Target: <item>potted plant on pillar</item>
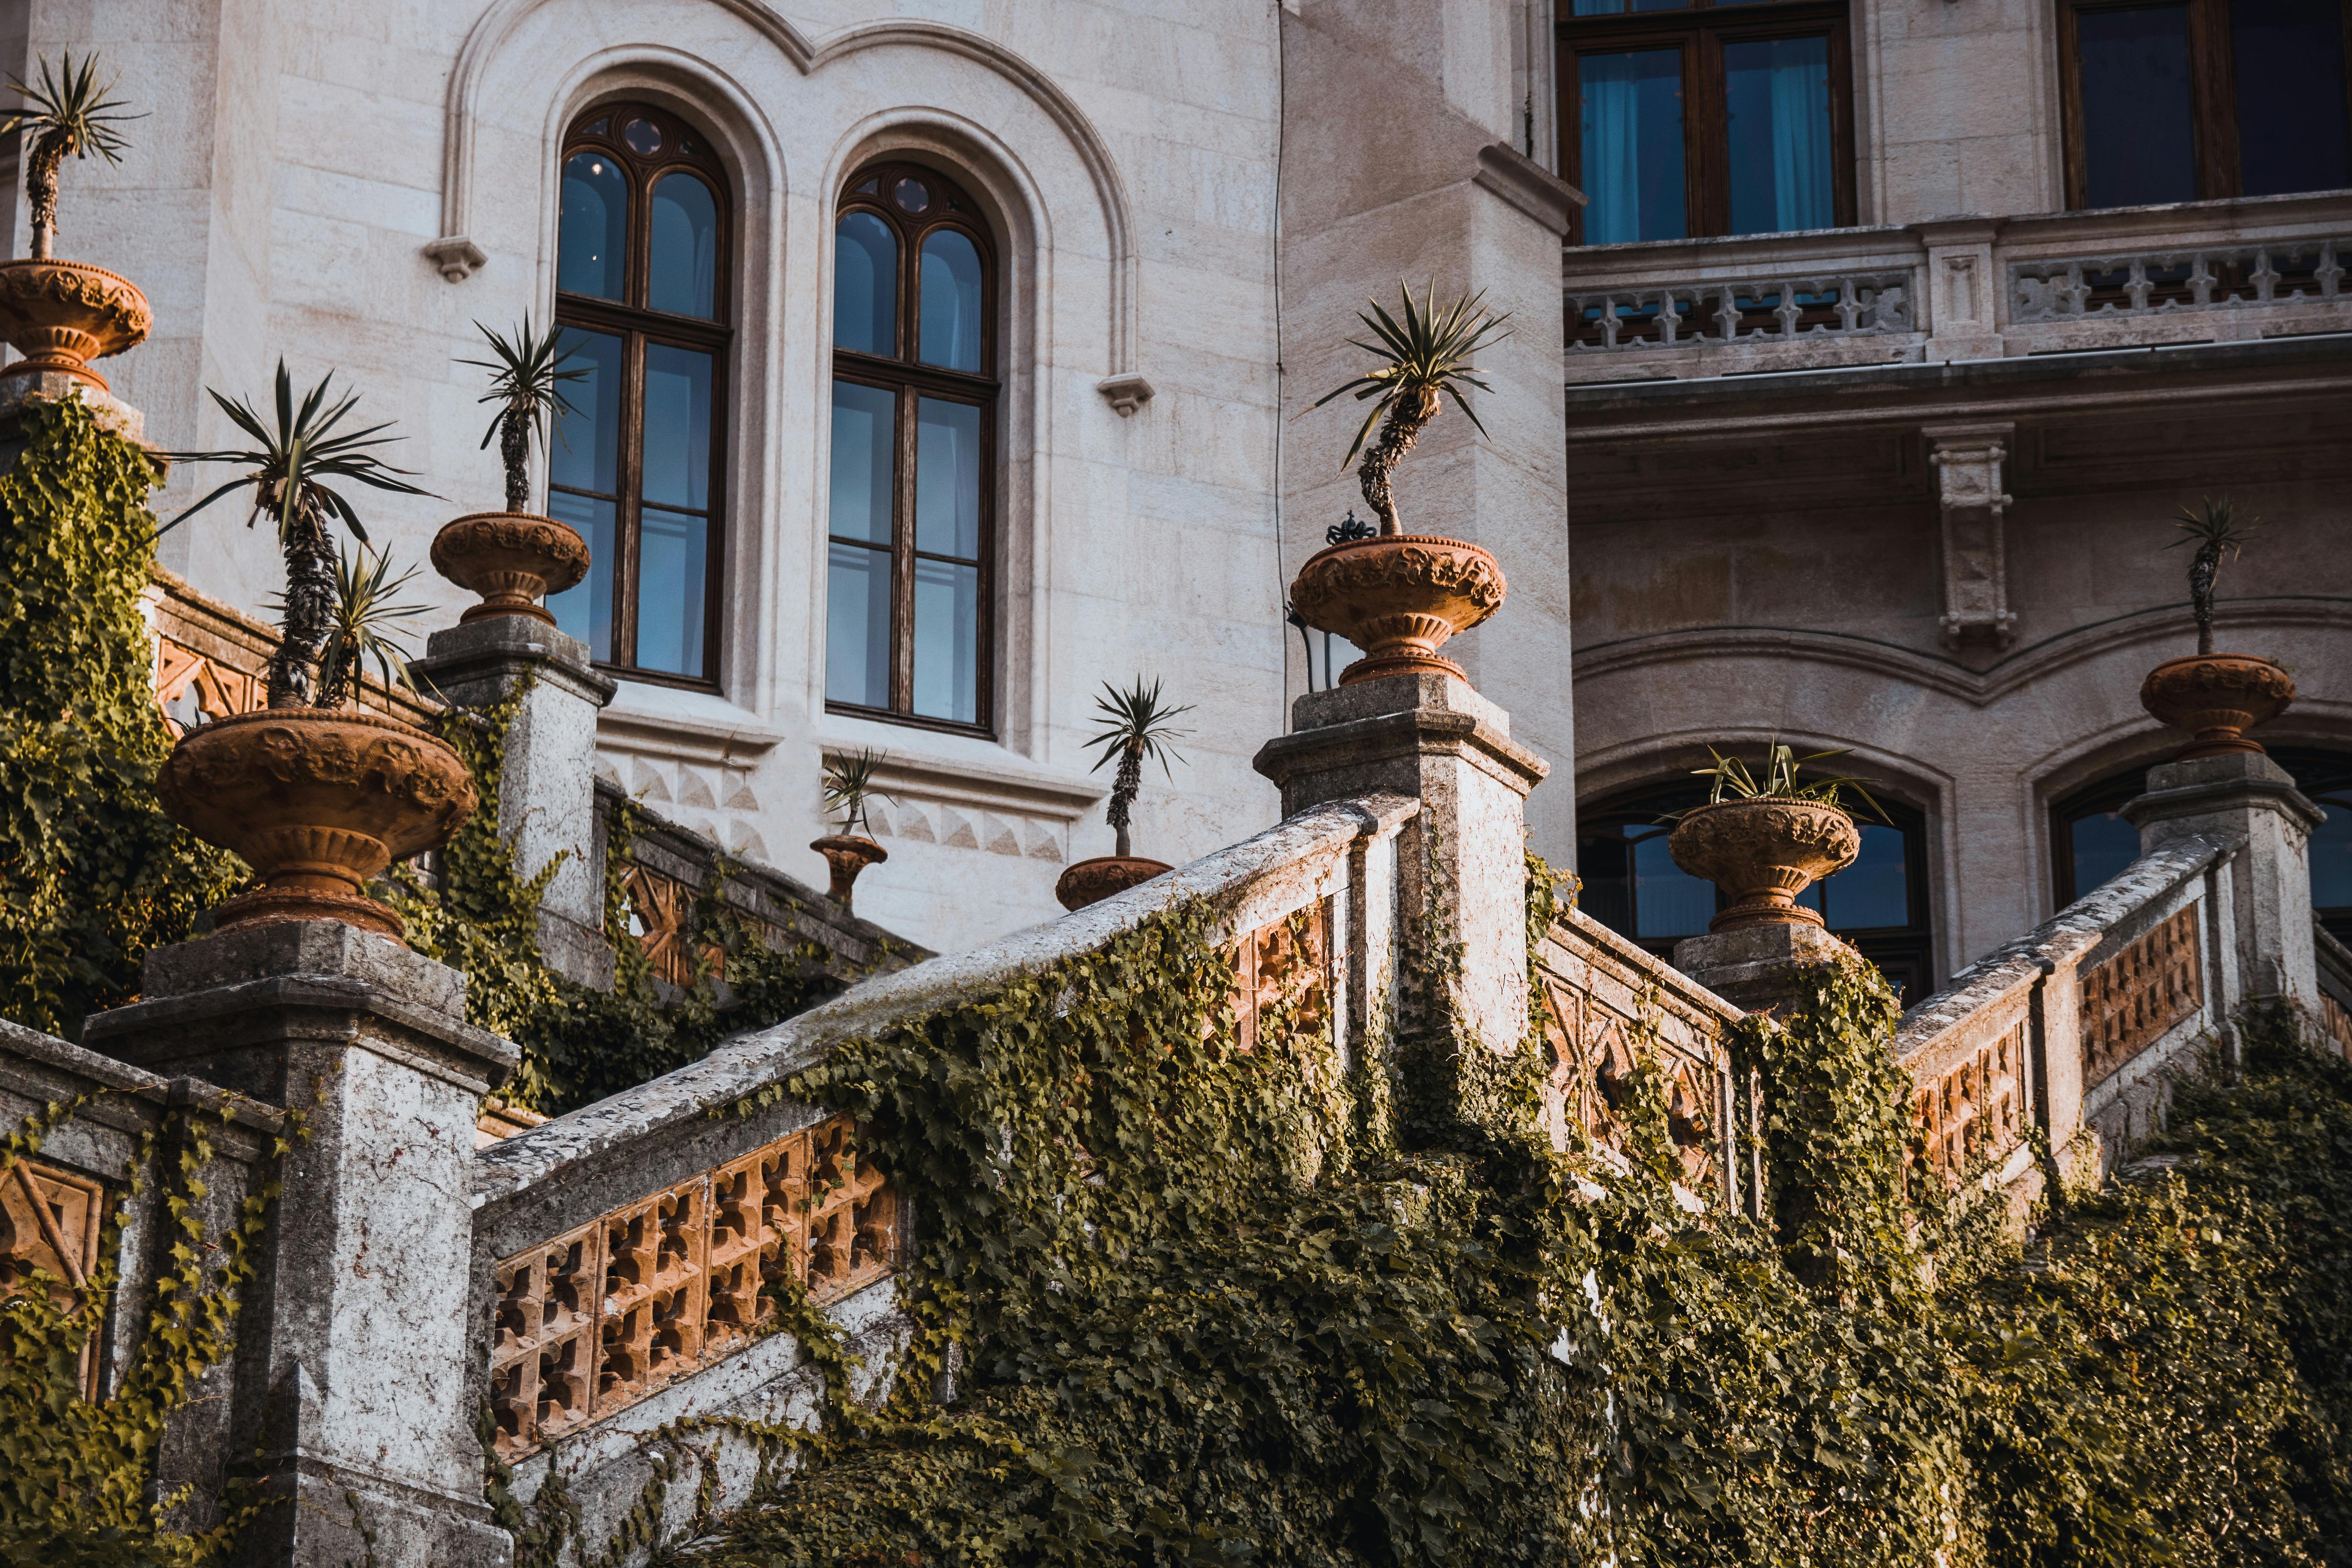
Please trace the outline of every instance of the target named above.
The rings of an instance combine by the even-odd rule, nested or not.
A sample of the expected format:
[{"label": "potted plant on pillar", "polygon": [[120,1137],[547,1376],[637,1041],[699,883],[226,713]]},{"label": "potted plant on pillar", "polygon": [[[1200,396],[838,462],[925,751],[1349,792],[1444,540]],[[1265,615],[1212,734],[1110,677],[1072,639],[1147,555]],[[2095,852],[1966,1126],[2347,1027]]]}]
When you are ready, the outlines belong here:
[{"label": "potted plant on pillar", "polygon": [[277,524],[287,571],[279,644],[268,667],[268,708],[215,720],[185,732],[163,765],[156,788],[166,812],[203,838],[239,855],[260,877],[263,886],[226,901],[215,914],[220,931],[287,921],[332,920],[399,939],[400,917],[363,889],[392,863],[439,847],[477,805],[464,761],[448,745],[398,721],[347,706],[362,657],[384,657],[376,631],[386,612],[351,605],[355,585],[386,591],[380,573],[355,566],[341,584],[329,525],[337,520],[364,544],[365,533],[350,501],[332,486],[343,480],[398,493],[424,494],[374,454],[385,426],[341,429],[356,395],[330,403],[330,375],[296,402],[283,361],[276,375],[274,422],[214,392],[213,399],[253,444],[236,449],[167,454],[173,462],[226,462],[246,471],[181,512],[171,527],[238,489],[255,490],[248,525],[267,512]]},{"label": "potted plant on pillar", "polygon": [[1170,721],[1192,710],[1190,705],[1164,706],[1161,682],[1156,679],[1147,688],[1139,674],[1129,689],[1119,690],[1107,683],[1095,700],[1103,722],[1086,745],[1104,747],[1094,771],[1117,759],[1118,764],[1106,817],[1115,835],[1114,854],[1072,863],[1056,881],[1055,896],[1066,909],[1073,911],[1137,886],[1171,868],[1166,862],[1131,855],[1131,808],[1140,788],[1143,763],[1157,759],[1171,781],[1171,761],[1182,761],[1171,743],[1190,732],[1174,729]]},{"label": "potted plant on pillar", "polygon": [[527,315],[511,340],[477,321],[494,358],[459,362],[492,371],[490,388],[478,401],[499,405],[481,445],[499,439],[505,480],[505,510],[467,514],[444,526],[432,543],[430,558],[435,569],[450,581],[483,597],[461,614],[461,624],[499,616],[523,616],[553,626],[554,618],[539,601],[577,584],[590,570],[590,549],[569,524],[527,510],[530,491],[529,463],[534,436],[543,450],[556,413],[576,411],[563,390],[564,384],[585,379],[585,370],[563,368],[568,353],[559,346],[561,327],[539,331]]},{"label": "potted plant on pillar", "polygon": [[[1503,573],[1487,551],[1457,540],[1403,532],[1392,492],[1393,472],[1448,398],[1485,434],[1485,426],[1464,396],[1465,389],[1492,390],[1476,374],[1471,356],[1494,342],[1505,318],[1484,309],[1482,293],[1437,306],[1432,282],[1418,306],[1404,289],[1401,319],[1375,301],[1360,317],[1373,339],[1351,341],[1380,363],[1317,402],[1316,407],[1348,395],[1372,403],[1340,468],[1357,459],[1361,493],[1380,521],[1375,536],[1336,542],[1304,564],[1291,590],[1294,612],[1310,626],[1341,635],[1366,651],[1338,679],[1340,685],[1423,671],[1463,677],[1462,668],[1435,651],[1449,637],[1479,624],[1499,608],[1507,591]],[[1380,436],[1365,445],[1377,423]]]},{"label": "potted plant on pillar", "polygon": [[1790,746],[1775,742],[1759,776],[1741,761],[1709,749],[1714,765],[1694,773],[1714,780],[1708,804],[1670,816],[1669,854],[1684,871],[1717,885],[1730,901],[1710,919],[1710,933],[1759,925],[1822,923],[1820,914],[1794,901],[1810,883],[1851,865],[1860,851],[1860,834],[1840,797],[1849,790],[1884,821],[1884,816],[1860,779],[1840,776],[1799,782],[1804,765],[1846,753],[1832,750],[1798,758]]},{"label": "potted plant on pillar", "polygon": [[891,798],[875,787],[874,775],[886,755],[869,749],[835,758],[824,765],[824,807],[828,814],[840,813],[837,831],[812,841],[810,847],[825,857],[831,871],[829,896],[847,909],[851,906],[855,881],[866,866],[887,860],[887,851],[869,836],[868,806],[871,800]]},{"label": "potted plant on pillar", "polygon": [[21,106],[0,121],[0,131],[23,133],[25,181],[32,224],[30,256],[0,264],[0,334],[25,357],[0,371],[0,377],[59,374],[108,392],[107,381],[88,367],[88,361],[120,353],[143,341],[152,328],[152,314],[143,293],[120,275],[88,263],[54,259],[58,177],[65,158],[95,155],[117,164],[128,143],[116,126],[132,118],[96,79],[96,56],[86,56],[78,67],[68,50],[56,71],[42,58],[37,86],[11,79]]},{"label": "potted plant on pillar", "polygon": [[2197,545],[2189,570],[2192,609],[2198,630],[2198,653],[2161,663],[2145,678],[2139,697],[2145,710],[2163,723],[2192,732],[2191,742],[2175,755],[2177,762],[2234,752],[2262,753],[2265,749],[2242,731],[2276,716],[2294,700],[2294,686],[2287,672],[2270,658],[2215,652],[2213,627],[2215,588],[2222,563],[2240,554],[2257,520],[2237,520],[2231,501],[2207,500],[2201,512],[2184,509],[2174,521],[2181,536],[2166,548]]}]

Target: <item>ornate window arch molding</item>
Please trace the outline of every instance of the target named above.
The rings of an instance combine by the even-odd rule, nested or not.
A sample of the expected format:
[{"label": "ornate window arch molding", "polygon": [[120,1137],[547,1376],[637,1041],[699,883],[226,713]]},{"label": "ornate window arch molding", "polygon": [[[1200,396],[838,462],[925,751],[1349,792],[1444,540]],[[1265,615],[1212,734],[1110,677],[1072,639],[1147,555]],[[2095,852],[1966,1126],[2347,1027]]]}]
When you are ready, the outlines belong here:
[{"label": "ornate window arch molding", "polygon": [[[736,17],[805,78],[866,50],[900,45],[929,49],[970,60],[1004,79],[1032,100],[1066,138],[1093,183],[1105,237],[1108,313],[1100,393],[1125,416],[1151,396],[1151,387],[1139,373],[1139,260],[1132,204],[1115,160],[1097,128],[1071,97],[1034,65],[985,36],[949,25],[917,19],[892,19],[848,26],[815,43],[761,0],[713,0],[714,6]],[[462,282],[487,263],[477,196],[478,175],[499,125],[490,112],[505,53],[536,11],[580,0],[494,0],[470,31],[459,52],[446,94],[442,234],[421,248],[450,282]],[[691,60],[697,75],[725,82],[723,70],[678,50],[657,50],[683,63]]]}]

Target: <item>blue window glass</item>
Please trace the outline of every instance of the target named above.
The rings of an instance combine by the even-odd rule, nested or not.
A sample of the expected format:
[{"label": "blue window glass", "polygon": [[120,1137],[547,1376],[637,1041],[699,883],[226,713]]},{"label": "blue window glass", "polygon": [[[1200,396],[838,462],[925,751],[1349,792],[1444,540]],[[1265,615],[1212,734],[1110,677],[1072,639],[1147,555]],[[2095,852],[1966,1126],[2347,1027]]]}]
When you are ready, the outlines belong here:
[{"label": "blue window glass", "polygon": [[1832,133],[1829,71],[1829,38],[1821,37],[1727,42],[1723,48],[1728,121],[1730,234],[1746,234],[1829,227],[1834,224]]},{"label": "blue window glass", "polygon": [[2352,185],[2352,136],[2347,136],[2344,17],[2340,0],[2231,0],[2231,16],[2242,194],[2252,196],[2333,189]]},{"label": "blue window glass", "polygon": [[617,159],[606,152],[592,150],[574,153],[566,163],[562,183],[557,286],[560,290],[610,300],[624,299],[629,204],[629,182]]},{"label": "blue window glass", "polygon": [[709,320],[716,314],[719,228],[718,206],[710,187],[695,174],[676,173],[663,176],[653,188],[647,303],[650,309]]},{"label": "blue window glass", "polygon": [[961,371],[978,372],[982,368],[983,295],[982,265],[978,249],[968,237],[954,229],[939,229],[924,238],[921,254],[919,339],[921,363]]},{"label": "blue window glass", "polygon": [[837,227],[833,335],[837,348],[886,356],[896,353],[898,242],[889,226],[874,213],[860,211],[845,216]]},{"label": "blue window glass", "polygon": [[1686,232],[1682,50],[1665,47],[1579,57],[1583,189],[1590,201],[1584,215],[1584,241],[1598,244],[1682,237]]},{"label": "blue window glass", "polygon": [[2093,208],[2189,201],[2197,196],[2189,7],[2184,3],[2113,10],[2084,10],[2077,13],[2083,148],[2086,202]]}]

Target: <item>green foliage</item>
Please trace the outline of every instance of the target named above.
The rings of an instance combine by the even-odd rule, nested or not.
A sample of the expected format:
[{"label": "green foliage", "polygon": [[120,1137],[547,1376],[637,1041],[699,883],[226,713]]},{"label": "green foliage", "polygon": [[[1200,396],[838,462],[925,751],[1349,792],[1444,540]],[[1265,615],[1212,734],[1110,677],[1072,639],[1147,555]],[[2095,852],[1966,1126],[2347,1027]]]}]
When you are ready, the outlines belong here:
[{"label": "green foliage", "polygon": [[[1692,1208],[1678,1192],[1663,1076],[1643,1067],[1619,1105],[1627,1147],[1554,1154],[1532,1137],[1457,1118],[1454,1148],[1414,1138],[1398,1153],[1362,1123],[1380,1062],[1345,1063],[1316,1020],[1283,1017],[1240,1052],[1223,1005],[1230,963],[1192,908],[1053,969],[841,1051],[791,1087],[866,1120],[877,1151],[921,1217],[925,1245],[900,1281],[918,1334],[885,1403],[858,1405],[834,1372],[831,1423],[691,1557],[710,1564],[1445,1563],[2011,1565],[2352,1562],[2345,1503],[2345,1368],[2351,1363],[2352,1070],[2305,1052],[2284,1028],[2253,1032],[2246,1072],[2183,1088],[2162,1176],[2053,1200],[2029,1248],[1982,1171],[1950,1191],[1914,1157],[1907,1079],[1888,1052],[1895,1003],[1868,966],[1821,969],[1787,1020],[1749,1019],[1734,1045],[1766,1100],[1767,1219]],[[1558,890],[1539,863],[1531,878],[1531,953]]]},{"label": "green foliage", "polygon": [[[1744,800],[1763,798],[1809,801],[1841,809],[1841,792],[1851,790],[1882,822],[1887,819],[1865,786],[1868,781],[1843,775],[1798,782],[1804,764],[1847,754],[1843,749],[1823,751],[1798,758],[1790,746],[1776,742],[1771,745],[1762,769],[1753,773],[1741,759],[1709,750],[1714,763],[1706,768],[1691,770],[1696,776],[1712,779],[1708,805],[1719,804],[1727,799]],[[1673,812],[1661,820],[1679,821],[1688,811]]]},{"label": "green foliage", "polygon": [[1318,407],[1346,395],[1371,404],[1340,466],[1343,470],[1362,448],[1375,424],[1385,415],[1417,429],[1438,413],[1440,396],[1450,398],[1484,435],[1484,425],[1463,395],[1465,388],[1492,391],[1469,361],[1482,348],[1502,340],[1496,333],[1507,319],[1483,307],[1484,291],[1436,306],[1433,279],[1425,286],[1424,299],[1418,306],[1402,283],[1401,320],[1375,300],[1359,317],[1373,341],[1350,340],[1350,345],[1374,355],[1379,363],[1317,401]]},{"label": "green foliage", "polygon": [[161,813],[152,786],[170,741],[154,702],[152,654],[139,600],[152,575],[154,526],[145,500],[161,475],[142,448],[103,429],[79,400],[29,405],[19,415],[22,450],[0,479],[0,1015],[70,1038],[87,1013],[131,999],[147,949],[185,938],[243,873],[234,858],[203,845]]}]

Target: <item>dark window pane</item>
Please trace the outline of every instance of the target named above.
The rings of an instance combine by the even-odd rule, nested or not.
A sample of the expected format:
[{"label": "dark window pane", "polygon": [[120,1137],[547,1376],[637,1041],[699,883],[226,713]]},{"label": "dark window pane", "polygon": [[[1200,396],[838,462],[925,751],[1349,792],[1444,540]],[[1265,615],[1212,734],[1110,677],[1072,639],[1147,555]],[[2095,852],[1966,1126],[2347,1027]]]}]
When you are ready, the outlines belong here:
[{"label": "dark window pane", "polygon": [[617,492],[617,458],[623,374],[623,342],[617,335],[570,329],[565,338],[566,367],[585,373],[583,379],[563,384],[573,411],[557,411],[550,459],[551,479],[554,485],[610,495]]},{"label": "dark window pane", "polygon": [[658,152],[665,142],[661,131],[648,120],[637,119],[628,122],[622,132],[622,140],[635,154],[649,156]]},{"label": "dark window pane", "polygon": [[1581,56],[1579,62],[1581,109],[1582,185],[1590,200],[1584,215],[1584,238],[1589,245],[1678,237],[1685,234],[1685,174],[1680,49],[1671,48]]},{"label": "dark window pane", "polygon": [[705,319],[714,319],[719,223],[716,202],[709,186],[695,175],[680,173],[665,176],[655,185],[652,199],[647,303],[652,309]]},{"label": "dark window pane", "polygon": [[1726,43],[1724,49],[1729,136],[1730,233],[1744,234],[1828,227],[1834,223],[1828,37],[1818,37]]},{"label": "dark window pane", "polygon": [[645,349],[643,497],[647,501],[692,510],[707,510],[711,436],[712,357],[707,353],[650,342]]},{"label": "dark window pane", "polygon": [[2315,801],[2326,816],[2322,826],[2313,833],[2309,847],[2313,905],[2319,909],[2338,910],[2352,906],[2352,791],[2334,795],[2324,795]]},{"label": "dark window pane", "polygon": [[2139,831],[2115,811],[2095,812],[2077,818],[2068,825],[2074,872],[2074,897],[2080,899],[2122,872],[2140,853]]},{"label": "dark window pane", "polygon": [[1579,16],[1622,14],[1625,8],[1625,0],[1574,0],[1572,14]]},{"label": "dark window pane", "polygon": [[1902,927],[1910,923],[1905,835],[1897,828],[1877,824],[1858,824],[1862,844],[1855,863],[1820,884],[1826,900],[1825,920],[1830,930],[1840,931]]},{"label": "dark window pane", "polygon": [[891,542],[896,395],[889,390],[845,382],[835,383],[832,444],[829,531],[834,536],[886,546]]},{"label": "dark window pane", "polygon": [[698,679],[704,672],[706,578],[709,525],[706,519],[647,506],[641,511],[637,599],[636,668]]},{"label": "dark window pane", "polygon": [[874,708],[889,706],[890,558],[887,551],[835,542],[831,545],[826,632],[827,672],[827,700]]},{"label": "dark window pane", "polygon": [[2231,18],[2242,192],[2261,195],[2352,186],[2352,142],[2347,142],[2345,51],[2340,0],[2232,0]]},{"label": "dark window pane", "polygon": [[1580,838],[1576,870],[1582,883],[1577,904],[1583,912],[1615,931],[1629,938],[1635,935],[1632,912],[1629,851],[1622,837],[1613,834]]},{"label": "dark window pane", "polygon": [[550,515],[572,526],[586,542],[593,557],[589,575],[574,587],[544,601],[560,629],[588,643],[593,659],[607,662],[612,657],[612,636],[614,553],[616,546],[615,503],[557,491],[550,494]]},{"label": "dark window pane", "polygon": [[919,400],[916,484],[916,550],[929,553],[972,561],[980,554],[981,412],[978,406],[926,397]]},{"label": "dark window pane", "polygon": [[1633,847],[1634,901],[1639,937],[1647,939],[1703,935],[1717,908],[1714,885],[1686,874],[1673,863],[1668,848],[1668,830],[1661,827],[1635,839]]},{"label": "dark window pane", "polygon": [[961,232],[942,228],[925,237],[921,248],[919,356],[922,363],[971,373],[982,370],[982,297],[981,259],[974,243]]},{"label": "dark window pane", "polygon": [[977,719],[979,568],[918,558],[915,566],[912,710],[918,715],[970,723]]},{"label": "dark window pane", "polygon": [[893,189],[894,199],[902,209],[910,214],[919,215],[929,209],[931,202],[930,189],[923,181],[911,177],[898,180]]},{"label": "dark window pane", "polygon": [[626,179],[614,158],[598,151],[583,151],[568,159],[562,183],[558,289],[615,300],[623,297],[629,194]]},{"label": "dark window pane", "polygon": [[838,226],[834,325],[835,347],[887,356],[895,354],[898,241],[888,225],[873,213],[858,212],[845,216]]},{"label": "dark window pane", "polygon": [[2078,12],[2082,113],[2087,205],[2093,208],[2188,201],[2196,196],[2188,19],[2186,5]]}]

